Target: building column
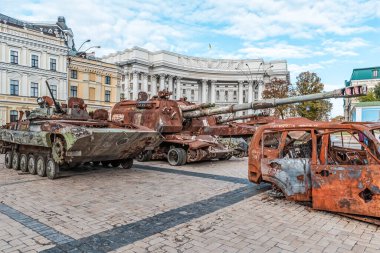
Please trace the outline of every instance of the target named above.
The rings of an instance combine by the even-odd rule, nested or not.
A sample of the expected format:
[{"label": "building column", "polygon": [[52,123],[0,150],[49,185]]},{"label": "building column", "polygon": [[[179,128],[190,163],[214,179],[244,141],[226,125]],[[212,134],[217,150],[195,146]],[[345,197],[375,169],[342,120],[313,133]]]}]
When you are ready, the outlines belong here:
[{"label": "building column", "polygon": [[253,83],[254,82],[250,81],[248,83],[248,101],[249,103],[253,102],[253,98],[254,94],[253,93]]},{"label": "building column", "polygon": [[22,78],[20,83],[19,84],[19,95],[22,96],[28,96],[28,89],[29,85],[28,82],[28,78],[27,74],[22,74]]},{"label": "building column", "polygon": [[[173,93],[174,91],[173,77],[174,76],[170,75],[168,77],[168,91]],[[174,96],[173,94],[170,96],[169,97],[173,98]]]},{"label": "building column", "polygon": [[202,103],[206,103],[207,101],[207,84],[208,80],[203,79],[202,82]]},{"label": "building column", "polygon": [[[243,104],[244,100],[243,102],[243,81],[239,81],[238,84],[238,104]],[[242,115],[242,111],[238,111],[240,112],[237,112],[237,115]]]},{"label": "building column", "polygon": [[[124,93],[124,99],[128,99],[129,97],[129,81],[130,83],[129,76],[129,71],[128,73],[125,69],[124,74],[125,75],[124,82],[124,88],[122,92]],[[96,94],[95,97],[96,99]],[[123,85],[122,86],[123,88]]]},{"label": "building column", "polygon": [[175,99],[179,100],[181,97],[181,79],[182,79],[181,77],[177,77],[176,80],[176,95]]},{"label": "building column", "polygon": [[1,73],[1,77],[0,82],[1,82],[0,84],[1,94],[7,94],[7,86],[9,85],[7,81],[7,72],[6,70],[2,70]]},{"label": "building column", "polygon": [[216,99],[216,82],[217,81],[213,80],[211,82],[210,89],[211,87],[210,96],[210,101],[211,103],[215,103]]},{"label": "building column", "polygon": [[2,62],[6,62],[6,44],[4,43],[0,43],[1,49],[1,56],[0,61]]},{"label": "building column", "polygon": [[151,75],[151,96],[153,96],[157,95],[157,75]]},{"label": "building column", "polygon": [[160,84],[159,88],[161,92],[162,91],[165,90],[166,86],[165,88],[165,76],[167,75],[163,74],[160,74]]},{"label": "building column", "polygon": [[[41,59],[41,65],[40,65],[42,69],[50,69],[50,61],[48,64],[47,53],[45,52],[46,51],[42,52]],[[58,58],[57,65],[57,71],[60,71],[59,66],[58,68],[59,64],[59,60]]]},{"label": "building column", "polygon": [[259,81],[258,84],[258,100],[261,100],[262,98],[262,94],[264,86],[264,82]]},{"label": "building column", "polygon": [[147,73],[142,73],[142,77],[143,81],[142,91],[147,92],[148,92],[148,77]]},{"label": "building column", "polygon": [[138,92],[138,73],[139,72],[135,71],[133,73],[133,80],[132,93],[133,93],[131,98],[129,99],[136,100],[137,100]]},{"label": "building column", "polygon": [[26,65],[30,66],[30,59],[27,59],[27,50],[24,46],[21,51],[21,59],[19,59],[19,60],[21,64],[21,65],[28,66]]},{"label": "building column", "polygon": [[202,86],[203,80],[197,82],[198,86],[198,103],[202,103],[202,99],[203,95],[202,90],[203,92]]}]

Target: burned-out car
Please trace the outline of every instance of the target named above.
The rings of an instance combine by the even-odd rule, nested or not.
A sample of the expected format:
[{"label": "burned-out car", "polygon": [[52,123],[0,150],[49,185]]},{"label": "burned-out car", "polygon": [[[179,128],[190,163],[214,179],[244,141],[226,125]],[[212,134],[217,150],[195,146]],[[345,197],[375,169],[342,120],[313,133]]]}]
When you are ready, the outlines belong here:
[{"label": "burned-out car", "polygon": [[380,123],[368,123],[350,122],[346,123],[316,122],[303,118],[293,118],[291,119],[281,120],[259,127],[252,138],[249,153],[249,180],[256,183],[263,181],[271,184],[288,199],[298,201],[310,201],[315,209],[337,212],[357,216],[367,220],[372,218],[362,216],[380,217]]}]

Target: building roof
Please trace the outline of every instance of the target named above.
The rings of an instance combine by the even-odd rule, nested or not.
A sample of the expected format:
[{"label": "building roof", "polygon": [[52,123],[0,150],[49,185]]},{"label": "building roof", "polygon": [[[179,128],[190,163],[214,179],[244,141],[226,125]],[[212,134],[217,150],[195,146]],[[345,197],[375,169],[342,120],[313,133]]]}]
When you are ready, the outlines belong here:
[{"label": "building roof", "polygon": [[353,104],[354,107],[367,107],[376,106],[380,106],[380,101],[372,101],[368,102],[361,102]]},{"label": "building roof", "polygon": [[[377,67],[373,67],[361,68],[353,69],[353,71],[351,77],[351,81],[354,80],[358,80],[375,79],[380,79],[380,68],[379,66]],[[373,70],[377,70],[378,72],[378,76],[376,77],[373,76]]]}]

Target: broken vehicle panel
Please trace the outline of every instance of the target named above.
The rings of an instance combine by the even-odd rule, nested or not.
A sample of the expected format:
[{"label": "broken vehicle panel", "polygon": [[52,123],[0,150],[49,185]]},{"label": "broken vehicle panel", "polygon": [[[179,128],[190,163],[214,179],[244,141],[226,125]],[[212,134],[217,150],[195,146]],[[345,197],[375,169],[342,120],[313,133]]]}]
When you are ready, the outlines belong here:
[{"label": "broken vehicle panel", "polygon": [[315,209],[330,211],[352,215],[357,215],[375,217],[380,217],[380,155],[379,150],[380,123],[343,123],[315,122],[301,118],[280,120],[258,128],[252,140],[249,152],[249,180],[256,183],[263,181],[271,183],[284,194],[287,199],[302,201],[310,201]]}]

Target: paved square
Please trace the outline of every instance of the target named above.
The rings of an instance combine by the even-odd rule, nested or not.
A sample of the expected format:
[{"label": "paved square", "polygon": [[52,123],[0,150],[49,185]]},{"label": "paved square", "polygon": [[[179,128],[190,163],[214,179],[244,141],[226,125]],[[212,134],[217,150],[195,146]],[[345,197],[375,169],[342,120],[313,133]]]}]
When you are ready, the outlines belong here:
[{"label": "paved square", "polygon": [[172,167],[163,162],[137,163],[132,169],[110,168],[82,166],[76,170],[63,171],[61,179],[53,180],[6,169],[0,156],[0,252],[197,252],[380,252],[380,231],[377,226],[353,220],[329,213],[311,210],[308,207],[281,199],[272,199],[267,195],[265,186],[259,187],[247,181],[247,159],[233,159],[229,161],[215,161],[191,164],[180,167]]}]

